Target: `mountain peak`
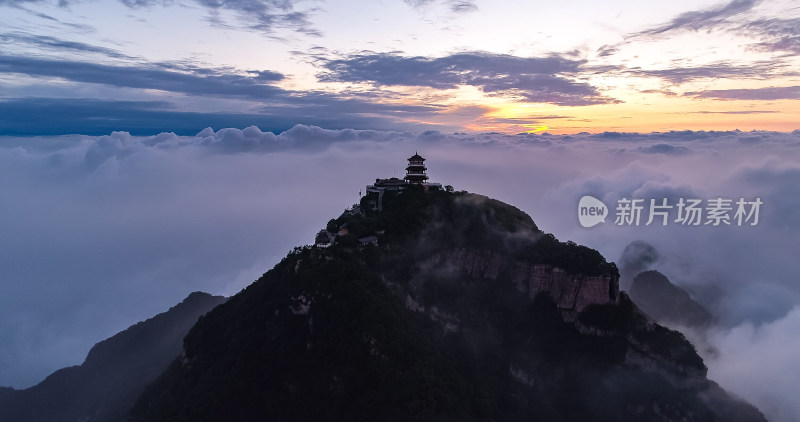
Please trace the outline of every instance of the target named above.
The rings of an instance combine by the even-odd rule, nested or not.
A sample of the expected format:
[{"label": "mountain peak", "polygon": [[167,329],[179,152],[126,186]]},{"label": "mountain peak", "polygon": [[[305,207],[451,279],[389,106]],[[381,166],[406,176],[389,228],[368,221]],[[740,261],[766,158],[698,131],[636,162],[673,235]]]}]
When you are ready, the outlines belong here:
[{"label": "mountain peak", "polygon": [[29,421],[48,422],[80,421],[87,422],[114,422],[126,420],[127,411],[146,385],[156,379],[181,352],[182,339],[199,317],[224,301],[224,297],[201,292],[194,292],[181,302],[168,310],[142,322],[137,323],[109,338],[99,342],[91,349],[82,365],[60,369],[35,386],[24,390],[0,389],[0,421],[25,422]]},{"label": "mountain peak", "polygon": [[713,322],[713,317],[700,304],[693,300],[687,291],[674,284],[663,274],[654,270],[640,272],[634,277],[630,292],[632,298],[642,310],[655,320],[667,324],[673,324],[698,327],[707,326]]},{"label": "mountain peak", "polygon": [[[336,235],[325,245],[298,247],[251,285],[200,320],[186,337],[182,356],[141,396],[132,413],[132,421],[365,420],[611,420],[764,421],[756,409],[734,399],[705,378],[705,366],[691,344],[679,333],[655,324],[618,290],[618,270],[593,249],[541,232],[530,217],[513,206],[479,195],[408,185],[401,189],[383,191],[379,208],[370,196],[328,223],[324,231]],[[376,241],[358,241],[371,236]]]}]

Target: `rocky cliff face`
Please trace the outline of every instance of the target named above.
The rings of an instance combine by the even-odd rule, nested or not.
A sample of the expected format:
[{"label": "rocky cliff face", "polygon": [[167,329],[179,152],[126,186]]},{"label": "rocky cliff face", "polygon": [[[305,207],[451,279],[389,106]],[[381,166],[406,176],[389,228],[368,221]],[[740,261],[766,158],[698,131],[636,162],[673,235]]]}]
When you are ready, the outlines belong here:
[{"label": "rocky cliff face", "polygon": [[[683,335],[653,323],[624,293],[618,293],[616,267],[593,250],[543,234],[526,214],[506,204],[469,194],[428,193],[411,189],[396,197],[386,196],[383,213],[351,214],[328,223],[332,226],[346,224],[350,232],[328,248],[299,247],[261,278],[199,321],[185,338],[183,358],[173,362],[165,373],[141,396],[131,415],[134,422],[229,421],[518,421],[523,420],[610,421],[764,422],[757,409],[732,397],[706,378],[706,366]],[[357,238],[377,232],[379,245],[360,245]]]},{"label": "rocky cliff face", "polygon": [[548,293],[559,309],[573,315],[582,311],[590,305],[617,304],[619,299],[618,274],[607,274],[596,276],[588,276],[581,274],[569,274],[565,270],[546,264],[536,264],[530,261],[517,259],[493,251],[470,248],[461,248],[449,252],[441,253],[431,259],[429,264],[461,273],[467,276],[495,280],[502,276],[510,280],[518,290],[532,300],[540,293]]}]

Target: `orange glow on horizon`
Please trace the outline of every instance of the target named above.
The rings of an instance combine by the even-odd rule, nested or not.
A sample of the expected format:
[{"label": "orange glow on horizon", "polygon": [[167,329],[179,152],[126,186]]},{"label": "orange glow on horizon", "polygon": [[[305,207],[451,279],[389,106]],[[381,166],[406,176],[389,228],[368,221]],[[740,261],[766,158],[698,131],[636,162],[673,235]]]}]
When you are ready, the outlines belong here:
[{"label": "orange glow on horizon", "polygon": [[800,100],[761,101],[738,101],[700,100],[682,97],[671,98],[659,96],[646,102],[641,101],[576,107],[564,107],[545,104],[505,103],[486,107],[486,112],[474,118],[441,113],[446,124],[460,126],[472,132],[533,133],[572,134],[582,132],[599,132],[612,131],[645,133],[686,130],[714,130],[725,131],[738,129],[743,131],[762,130],[789,132],[800,128]]},{"label": "orange glow on horizon", "polygon": [[526,133],[548,133],[562,135],[584,132],[596,133],[610,131],[644,133],[689,130],[713,130],[726,131],[739,129],[743,131],[762,130],[789,132],[800,128],[800,100],[750,101],[736,100],[703,99],[675,94],[664,95],[664,91],[644,91],[615,92],[609,95],[622,101],[618,103],[600,104],[584,106],[561,106],[550,104],[521,102],[500,96],[488,96],[473,87],[460,87],[434,96],[429,90],[409,90],[404,97],[386,98],[379,104],[400,106],[429,105],[440,107],[440,111],[424,118],[407,116],[401,119],[406,122],[448,127],[455,131],[496,132],[509,134]]}]

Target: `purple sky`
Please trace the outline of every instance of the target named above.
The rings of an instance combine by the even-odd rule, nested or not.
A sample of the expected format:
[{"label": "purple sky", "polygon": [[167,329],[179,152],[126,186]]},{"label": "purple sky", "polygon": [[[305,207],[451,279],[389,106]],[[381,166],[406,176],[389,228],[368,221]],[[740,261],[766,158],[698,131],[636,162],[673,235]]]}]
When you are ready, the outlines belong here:
[{"label": "purple sky", "polygon": [[577,133],[584,131],[752,130],[794,131],[800,118],[800,35],[800,11],[792,0],[679,0],[652,2],[629,0],[536,2],[505,0],[387,0],[368,2],[349,0],[240,0],[220,1],[198,0],[0,0],[0,135],[107,134],[116,129],[146,136],[168,131],[191,136],[206,127],[245,127],[255,124],[265,130],[284,131],[301,122],[334,129],[355,128],[363,129]]}]

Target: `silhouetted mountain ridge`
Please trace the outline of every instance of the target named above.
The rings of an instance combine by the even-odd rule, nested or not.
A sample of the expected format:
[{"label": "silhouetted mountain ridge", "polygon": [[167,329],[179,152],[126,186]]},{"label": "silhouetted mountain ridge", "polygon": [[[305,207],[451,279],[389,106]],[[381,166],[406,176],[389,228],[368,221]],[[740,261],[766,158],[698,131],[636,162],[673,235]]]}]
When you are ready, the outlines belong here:
[{"label": "silhouetted mountain ridge", "polygon": [[663,274],[654,270],[640,272],[634,279],[629,293],[632,298],[641,309],[656,321],[666,324],[694,327],[706,327],[713,323],[714,319],[708,311],[692,299],[687,291],[674,284]]},{"label": "silhouetted mountain ridge", "polygon": [[137,323],[117,334],[96,344],[90,351],[82,365],[60,369],[35,386],[24,390],[0,389],[0,420],[4,422],[64,422],[79,421],[83,422],[122,421],[127,420],[127,412],[144,387],[155,379],[181,351],[182,339],[202,314],[224,302],[225,298],[195,291],[176,306],[145,321]]},{"label": "silhouetted mountain ridge", "polygon": [[[333,245],[296,248],[269,272],[198,322],[185,338],[184,352],[139,399],[131,414],[131,421],[407,421],[411,420],[496,421],[541,420],[578,421],[764,421],[763,417],[754,407],[733,398],[706,377],[706,368],[691,344],[679,333],[654,324],[618,287],[618,270],[595,250],[542,233],[529,216],[509,205],[479,195],[422,190],[412,186],[400,194],[384,196],[381,213],[370,211],[365,203],[328,223],[328,230],[340,232]],[[378,236],[378,246],[357,240],[369,235]]]}]

